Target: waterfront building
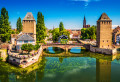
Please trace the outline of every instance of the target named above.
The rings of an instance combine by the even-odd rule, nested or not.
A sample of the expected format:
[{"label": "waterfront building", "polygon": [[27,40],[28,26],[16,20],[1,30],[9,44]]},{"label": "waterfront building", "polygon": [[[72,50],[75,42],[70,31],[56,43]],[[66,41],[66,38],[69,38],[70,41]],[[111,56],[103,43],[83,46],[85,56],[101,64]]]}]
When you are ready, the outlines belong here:
[{"label": "waterfront building", "polygon": [[90,26],[91,25],[86,25],[86,19],[84,15],[83,26],[83,28],[89,28]]},{"label": "waterfront building", "polygon": [[21,49],[19,48],[23,45],[21,44],[29,43],[35,45],[36,41],[36,22],[31,12],[28,12],[23,20],[22,24],[23,22],[22,32],[21,32],[18,34],[11,34],[11,43],[16,46],[16,49],[19,50]]},{"label": "waterfront building", "polygon": [[23,34],[17,39],[17,43],[16,46],[17,50],[20,50],[20,48],[22,45],[23,44],[29,43],[30,44],[35,45],[35,39],[33,37],[26,33],[27,34]]},{"label": "waterfront building", "polygon": [[106,13],[103,13],[100,17],[97,22],[97,47],[107,49],[112,49],[112,20],[108,17]]},{"label": "waterfront building", "polygon": [[117,27],[114,29],[113,30],[113,34],[112,32],[113,38],[113,43],[117,45],[120,45],[120,27],[119,26]]},{"label": "waterfront building", "polygon": [[36,22],[34,18],[32,13],[30,12],[28,12],[23,20],[23,28],[22,32],[24,33],[28,33],[33,36],[33,37],[36,43]]}]

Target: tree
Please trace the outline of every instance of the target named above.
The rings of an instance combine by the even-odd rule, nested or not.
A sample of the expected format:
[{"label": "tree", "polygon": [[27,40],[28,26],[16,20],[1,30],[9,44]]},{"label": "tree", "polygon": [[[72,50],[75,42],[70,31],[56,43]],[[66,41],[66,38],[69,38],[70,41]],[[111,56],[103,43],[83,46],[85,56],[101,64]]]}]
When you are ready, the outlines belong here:
[{"label": "tree", "polygon": [[8,11],[4,8],[1,9],[0,22],[0,33],[1,41],[4,42],[9,41],[10,40],[10,36],[12,32],[11,29],[10,23],[9,20]]},{"label": "tree", "polygon": [[28,53],[32,51],[34,47],[33,46],[32,44],[24,44],[21,46],[21,50],[26,51],[28,51]]},{"label": "tree", "polygon": [[60,36],[63,35],[69,36],[67,37],[70,38],[69,35],[70,37],[70,32],[64,29],[64,30],[60,32]]},{"label": "tree", "polygon": [[58,41],[59,33],[59,28],[56,28],[52,30],[52,38],[54,42],[57,41]]},{"label": "tree", "polygon": [[59,30],[60,32],[64,30],[64,27],[63,22],[60,22],[59,26]]},{"label": "tree", "polygon": [[37,17],[36,31],[36,33],[37,41],[41,41],[41,40],[45,39],[45,38],[47,34],[46,33],[46,29],[44,21],[44,17],[41,12],[38,12]]},{"label": "tree", "polygon": [[40,47],[39,43],[38,43],[34,46],[34,50],[38,50]]},{"label": "tree", "polygon": [[96,39],[96,26],[93,26],[89,28],[82,28],[81,31],[81,39]]},{"label": "tree", "polygon": [[22,24],[20,16],[17,20],[16,27],[17,27],[17,31],[20,32],[22,31]]},{"label": "tree", "polygon": [[68,36],[69,38],[70,32],[64,29],[65,30],[59,31],[59,28],[56,28],[52,30],[52,38],[54,42],[58,41],[59,36],[64,35]]}]

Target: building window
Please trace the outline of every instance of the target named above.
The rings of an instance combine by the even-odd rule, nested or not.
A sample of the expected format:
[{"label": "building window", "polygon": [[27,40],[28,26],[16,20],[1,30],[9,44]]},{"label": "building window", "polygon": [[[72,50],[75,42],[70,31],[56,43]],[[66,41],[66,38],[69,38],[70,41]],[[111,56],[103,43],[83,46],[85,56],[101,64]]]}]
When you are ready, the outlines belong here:
[{"label": "building window", "polygon": [[30,41],[30,43],[33,43],[33,41]]},{"label": "building window", "polygon": [[109,45],[108,46],[109,48]]},{"label": "building window", "polygon": [[24,41],[24,43],[28,43],[28,41]]},{"label": "building window", "polygon": [[107,41],[108,43],[108,40]]},{"label": "building window", "polygon": [[103,41],[104,43],[104,40]]},{"label": "building window", "polygon": [[19,43],[22,43],[22,41],[19,41]]}]

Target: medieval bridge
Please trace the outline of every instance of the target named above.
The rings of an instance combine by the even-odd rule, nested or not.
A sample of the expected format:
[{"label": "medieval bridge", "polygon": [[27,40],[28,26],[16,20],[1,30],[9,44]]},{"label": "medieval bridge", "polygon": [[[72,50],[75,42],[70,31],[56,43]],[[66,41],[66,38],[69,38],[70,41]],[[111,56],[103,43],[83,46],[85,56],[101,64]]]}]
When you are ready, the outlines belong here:
[{"label": "medieval bridge", "polygon": [[49,47],[58,47],[64,49],[66,51],[67,51],[72,48],[75,47],[84,47],[84,44],[78,43],[80,44],[46,44],[42,45],[42,49],[45,49]]}]

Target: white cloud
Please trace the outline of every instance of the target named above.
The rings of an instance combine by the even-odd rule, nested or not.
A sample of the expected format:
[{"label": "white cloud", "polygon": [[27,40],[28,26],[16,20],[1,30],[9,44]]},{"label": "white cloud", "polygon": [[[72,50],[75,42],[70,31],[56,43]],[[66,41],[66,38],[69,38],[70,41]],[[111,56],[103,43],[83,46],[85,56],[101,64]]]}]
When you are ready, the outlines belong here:
[{"label": "white cloud", "polygon": [[96,2],[101,0],[71,0],[74,1],[78,2],[79,1],[80,2],[81,1],[85,2],[85,5],[83,6],[87,7],[90,1],[91,2],[95,1]]},{"label": "white cloud", "polygon": [[117,27],[118,26],[120,26],[120,25],[112,25],[112,27],[113,29]]}]

